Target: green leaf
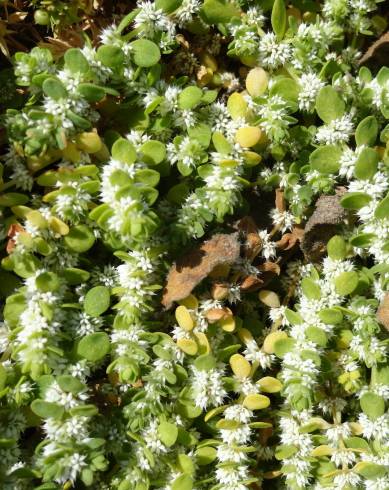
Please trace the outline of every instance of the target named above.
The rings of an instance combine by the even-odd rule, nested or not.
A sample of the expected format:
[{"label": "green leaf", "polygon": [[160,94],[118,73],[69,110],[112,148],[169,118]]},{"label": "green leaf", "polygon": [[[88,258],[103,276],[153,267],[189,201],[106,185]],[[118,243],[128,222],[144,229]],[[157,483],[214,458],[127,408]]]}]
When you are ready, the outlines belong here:
[{"label": "green leaf", "polygon": [[352,293],[356,289],[358,285],[359,279],[358,273],[354,271],[347,271],[343,272],[337,276],[334,281],[336,293],[342,296],[346,296]]},{"label": "green leaf", "polygon": [[350,239],[350,242],[352,246],[357,247],[365,247],[369,246],[372,241],[377,237],[374,233],[361,233],[357,235],[356,235]]},{"label": "green leaf", "polygon": [[209,371],[215,368],[216,366],[216,361],[214,357],[212,355],[208,354],[204,354],[197,357],[194,363],[195,366],[198,370]]},{"label": "green leaf", "polygon": [[85,404],[87,405],[82,405],[76,406],[70,409],[69,411],[70,415],[75,416],[79,416],[92,417],[98,414],[98,410],[96,406],[91,404]]},{"label": "green leaf", "polygon": [[339,161],[342,154],[342,149],[335,145],[328,145],[319,147],[313,151],[310,155],[309,159],[312,170],[316,170],[321,173],[326,174],[332,174],[338,172],[340,165]]},{"label": "green leaf", "polygon": [[56,380],[61,389],[66,392],[69,392],[76,395],[78,393],[83,390],[84,386],[84,385],[81,381],[74,377],[70,375],[61,375],[56,378]]},{"label": "green leaf", "polygon": [[46,419],[47,418],[51,418],[60,419],[64,412],[64,407],[55,403],[45,401],[40,399],[37,399],[32,402],[31,406],[31,410],[37,415],[42,418]]},{"label": "green leaf", "polygon": [[136,182],[140,182],[146,185],[153,187],[155,187],[158,183],[160,179],[160,175],[157,171],[150,169],[142,169],[136,172]]},{"label": "green leaf", "polygon": [[341,198],[340,203],[345,209],[357,210],[367,205],[371,201],[372,197],[366,193],[360,192],[348,192]]},{"label": "green leaf", "polygon": [[0,390],[1,392],[4,388],[6,384],[7,376],[7,372],[2,363],[0,365]]},{"label": "green leaf", "polygon": [[101,87],[91,83],[80,83],[78,86],[78,91],[87,101],[91,103],[98,102],[104,98],[106,94],[106,92],[103,87]]},{"label": "green leaf", "polygon": [[153,42],[147,39],[138,39],[130,43],[130,45],[134,60],[135,64],[140,67],[150,67],[157,64],[161,57],[160,51],[158,46]]},{"label": "green leaf", "polygon": [[21,277],[25,279],[34,275],[41,266],[40,261],[34,256],[30,254],[24,254],[19,257],[15,263],[14,268],[14,272]]},{"label": "green leaf", "polygon": [[92,470],[88,469],[90,468],[86,468],[81,471],[81,479],[83,483],[87,486],[91,486],[93,482],[94,476]]},{"label": "green leaf", "polygon": [[202,90],[198,86],[192,85],[194,86],[189,86],[182,90],[179,96],[178,100],[179,108],[183,110],[188,110],[193,108],[197,106],[201,101],[203,94]]},{"label": "green leaf", "polygon": [[227,106],[229,113],[234,120],[245,117],[247,110],[248,104],[244,97],[238,92],[233,92],[229,97],[227,102]]},{"label": "green leaf", "polygon": [[360,475],[369,480],[384,477],[387,475],[387,470],[385,466],[365,461],[359,461],[353,469],[354,472]]},{"label": "green leaf", "polygon": [[94,362],[98,361],[105,357],[108,353],[110,349],[110,343],[109,336],[104,332],[96,332],[82,338],[78,344],[77,349],[77,354],[82,357],[89,361]]},{"label": "green leaf", "polygon": [[109,289],[105,286],[96,286],[91,289],[86,293],[84,301],[84,309],[87,314],[94,317],[98,317],[108,309],[110,305],[110,293]]},{"label": "green leaf", "polygon": [[89,64],[87,60],[79,48],[70,48],[65,52],[64,57],[65,65],[67,69],[74,73],[81,73],[83,74],[89,71]]},{"label": "green leaf", "polygon": [[177,462],[179,467],[182,472],[189,475],[193,475],[195,471],[194,462],[193,464],[192,458],[185,454],[178,454],[177,458]]},{"label": "green leaf", "polygon": [[210,464],[216,459],[217,455],[217,451],[214,447],[208,446],[209,447],[204,447],[198,448],[195,454],[196,459],[196,463],[200,466],[204,466]]},{"label": "green leaf", "polygon": [[327,343],[327,337],[325,333],[321,328],[314,326],[310,325],[305,331],[307,339],[317,344],[322,347],[325,347]]},{"label": "green leaf", "polygon": [[122,66],[124,61],[124,56],[123,52],[119,47],[110,45],[103,45],[98,48],[96,55],[97,60],[99,61],[104,65],[110,68],[114,69],[118,68]]},{"label": "green leaf", "polygon": [[9,207],[17,206],[19,205],[23,205],[27,203],[29,199],[26,195],[18,193],[10,192],[12,193],[6,193],[1,195],[0,198],[0,206]]},{"label": "green leaf", "polygon": [[44,94],[51,98],[55,100],[59,100],[67,97],[67,91],[64,85],[57,78],[51,77],[46,79],[43,83],[42,87]]},{"label": "green leaf", "polygon": [[300,314],[288,308],[286,308],[285,313],[284,313],[287,320],[293,325],[298,325],[304,323],[304,321]]},{"label": "green leaf", "polygon": [[369,452],[371,451],[370,447],[367,441],[364,439],[360,437],[354,437],[354,436],[348,438],[344,440],[346,447],[349,448],[362,449]]},{"label": "green leaf", "polygon": [[162,142],[154,140],[148,140],[141,146],[140,150],[143,154],[145,162],[149,164],[156,165],[160,163],[165,159],[166,155],[166,147]]},{"label": "green leaf", "polygon": [[161,422],[158,427],[158,434],[160,439],[163,443],[165,446],[170,447],[174,445],[177,439],[178,433],[178,429],[176,425],[168,422],[166,421],[161,421]]},{"label": "green leaf", "polygon": [[384,199],[380,201],[380,202],[377,207],[374,214],[375,218],[380,219],[385,219],[389,217],[389,192]]},{"label": "green leaf", "polygon": [[368,180],[372,178],[375,174],[377,170],[378,166],[379,158],[378,153],[372,148],[364,148],[361,152],[355,164],[354,174],[356,178],[364,180]]},{"label": "green leaf", "polygon": [[290,338],[282,338],[277,340],[276,340],[274,344],[274,351],[277,357],[282,358],[289,352],[293,350],[295,343],[294,339]]},{"label": "green leaf", "polygon": [[212,134],[211,129],[207,124],[203,123],[200,123],[194,127],[188,128],[188,134],[191,139],[193,139],[197,140],[202,147],[202,148],[206,149],[209,145],[211,140],[211,136]]},{"label": "green leaf", "polygon": [[176,478],[172,484],[171,487],[172,490],[192,490],[193,486],[193,480],[189,475],[185,474],[183,474]]},{"label": "green leaf", "polygon": [[90,273],[84,270],[76,268],[68,268],[63,270],[63,275],[65,279],[69,285],[75,285],[80,284],[87,281],[90,277]]},{"label": "green leaf", "polygon": [[222,24],[227,23],[234,17],[240,17],[240,12],[234,4],[221,0],[205,0],[205,1],[201,10],[201,15],[205,22],[210,25],[217,24]]},{"label": "green leaf", "polygon": [[155,7],[158,9],[162,9],[165,13],[169,14],[173,12],[179,8],[183,2],[183,0],[156,0],[155,3]]},{"label": "green leaf", "polygon": [[287,26],[287,19],[286,8],[284,0],[275,0],[272,10],[271,17],[271,23],[273,30],[276,35],[278,40],[282,40],[284,36]]},{"label": "green leaf", "polygon": [[303,293],[308,299],[315,300],[320,300],[321,296],[321,290],[319,285],[314,281],[308,277],[305,277],[301,282],[301,288]]},{"label": "green leaf", "polygon": [[319,92],[316,98],[316,111],[318,115],[323,122],[327,124],[333,120],[339,118],[344,115],[345,109],[345,104],[343,100],[336,90],[331,86],[324,86]]},{"label": "green leaf", "polygon": [[373,146],[377,138],[378,132],[378,124],[375,116],[368,116],[362,120],[357,126],[355,134],[355,138],[357,146],[365,145],[368,146]]},{"label": "green leaf", "polygon": [[281,460],[290,458],[292,456],[298,452],[298,448],[296,446],[292,445],[281,445],[276,447],[275,454],[275,458],[280,461]]},{"label": "green leaf", "polygon": [[342,236],[336,235],[335,235],[328,241],[327,245],[327,249],[328,255],[331,259],[336,260],[342,260],[346,257],[347,253],[347,246],[345,241]]},{"label": "green leaf", "polygon": [[334,325],[341,323],[343,320],[343,314],[339,311],[334,308],[328,308],[321,310],[318,314],[318,315],[321,321],[327,324]]},{"label": "green leaf", "polygon": [[212,140],[213,144],[214,145],[217,152],[222,154],[224,155],[228,155],[232,150],[232,146],[221,132],[214,132],[212,136]]},{"label": "green leaf", "polygon": [[298,109],[298,97],[300,89],[299,85],[293,78],[284,77],[275,81],[271,86],[269,91],[270,95],[277,95],[281,97],[288,102],[294,111]]},{"label": "green leaf", "polygon": [[118,138],[115,142],[112,147],[111,151],[113,159],[129,164],[133,164],[136,160],[137,156],[136,151],[133,145],[128,140],[123,138]]},{"label": "green leaf", "polygon": [[95,241],[95,237],[93,233],[90,228],[85,225],[77,225],[70,229],[69,233],[64,237],[64,242],[67,247],[71,250],[78,253],[82,253],[87,251],[93,246]]},{"label": "green leaf", "polygon": [[60,286],[60,282],[58,277],[57,274],[47,271],[42,273],[38,276],[37,277],[35,281],[36,285],[40,291],[47,292],[51,292],[56,291],[58,290]]},{"label": "green leaf", "polygon": [[370,419],[375,420],[381,416],[385,413],[385,404],[384,399],[380,396],[376,394],[368,392],[363,395],[360,400],[360,404],[363,411]]}]

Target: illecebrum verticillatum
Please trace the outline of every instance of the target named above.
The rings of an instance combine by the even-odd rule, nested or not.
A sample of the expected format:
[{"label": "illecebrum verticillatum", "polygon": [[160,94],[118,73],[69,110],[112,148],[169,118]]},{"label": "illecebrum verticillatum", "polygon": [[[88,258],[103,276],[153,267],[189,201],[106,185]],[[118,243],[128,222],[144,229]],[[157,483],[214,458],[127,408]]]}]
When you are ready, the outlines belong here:
[{"label": "illecebrum verticillatum", "polygon": [[[32,2],[31,17],[60,37],[64,29],[85,29],[76,47],[47,43],[13,55],[12,66],[0,71],[2,123],[6,131],[0,176],[1,253],[0,291],[3,315],[0,332],[0,487],[5,490],[62,490],[90,488],[97,490],[303,490],[389,490],[389,367],[388,363],[389,227],[389,67],[369,59],[370,70],[360,62],[364,50],[387,29],[386,2],[342,0],[316,2],[189,0],[139,1],[135,8],[126,5],[97,39],[91,39],[85,19],[102,6],[89,6],[81,2]],[[179,274],[178,259],[218,234],[234,234],[238,251],[234,260],[223,259],[194,279],[190,292],[165,308],[161,303],[171,267]],[[323,221],[323,242],[318,260],[305,259],[298,245],[320,196],[335,196],[340,215],[329,237]],[[188,262],[194,269],[216,252],[210,249]]]}]

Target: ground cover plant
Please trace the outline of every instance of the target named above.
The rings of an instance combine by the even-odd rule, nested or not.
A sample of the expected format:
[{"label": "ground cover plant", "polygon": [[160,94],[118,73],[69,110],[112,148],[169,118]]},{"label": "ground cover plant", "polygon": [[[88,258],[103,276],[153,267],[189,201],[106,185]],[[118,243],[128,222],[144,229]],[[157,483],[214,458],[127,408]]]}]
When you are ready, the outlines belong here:
[{"label": "ground cover plant", "polygon": [[0,293],[2,312],[0,327],[0,488],[6,490],[62,490],[89,488],[99,490],[243,490],[248,489],[389,490],[389,376],[388,353],[389,309],[389,129],[388,3],[374,0],[230,0],[165,0],[130,2],[32,0],[0,2],[1,104],[0,228],[1,250]]}]

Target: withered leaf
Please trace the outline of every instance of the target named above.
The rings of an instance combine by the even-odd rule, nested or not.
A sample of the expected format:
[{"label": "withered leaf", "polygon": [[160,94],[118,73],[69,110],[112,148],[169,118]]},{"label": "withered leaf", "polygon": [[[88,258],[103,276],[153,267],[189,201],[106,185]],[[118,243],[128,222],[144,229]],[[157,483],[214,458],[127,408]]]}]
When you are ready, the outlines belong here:
[{"label": "withered leaf", "polygon": [[280,266],[276,263],[268,261],[258,266],[258,267],[261,272],[272,272],[277,275],[281,274],[280,273]]},{"label": "withered leaf", "polygon": [[278,248],[282,250],[288,250],[295,246],[297,243],[302,241],[304,234],[304,230],[302,227],[298,226],[294,226],[291,232],[290,233],[286,233],[282,236],[280,240],[276,242],[277,249]]},{"label": "withered leaf", "polygon": [[320,261],[323,256],[326,252],[326,245],[330,238],[336,234],[340,225],[345,222],[348,216],[348,212],[340,204],[340,199],[347,190],[343,187],[337,187],[335,195],[324,195],[319,198],[316,203],[314,212],[305,225],[304,236],[301,243],[301,248],[305,256],[309,261],[316,262]]},{"label": "withered leaf", "polygon": [[162,303],[168,310],[174,301],[178,301],[188,296],[192,291],[215,267],[225,264],[232,264],[239,258],[240,252],[240,243],[238,239],[238,232],[231,234],[217,234],[207,241],[197,247],[177,261],[170,269],[167,279],[167,283],[163,293]]},{"label": "withered leaf", "polygon": [[245,257],[252,261],[259,253],[261,251],[263,244],[262,240],[258,234],[259,233],[248,233],[246,239],[246,241],[244,245],[244,253]]},{"label": "withered leaf", "polygon": [[359,60],[358,65],[365,65],[372,68],[378,68],[382,66],[386,66],[389,53],[389,32],[386,32],[376,41],[371,45]]},{"label": "withered leaf", "polygon": [[284,192],[283,190],[278,188],[277,190],[276,188],[276,195],[275,202],[276,208],[279,212],[283,212],[286,210],[286,206],[284,196]]},{"label": "withered leaf", "polygon": [[7,234],[7,236],[9,239],[7,243],[6,250],[9,255],[15,247],[16,246],[15,237],[18,233],[22,233],[25,232],[24,228],[18,223],[14,223],[9,226],[9,228]]},{"label": "withered leaf", "polygon": [[208,310],[205,312],[205,316],[209,323],[214,323],[218,321],[223,320],[231,316],[232,316],[232,312],[229,308],[225,307],[226,308],[212,308]]},{"label": "withered leaf", "polygon": [[389,330],[389,293],[386,293],[386,294],[381,302],[377,312],[377,318],[380,323],[385,327],[388,332]]},{"label": "withered leaf", "polygon": [[253,218],[249,216],[246,216],[234,223],[234,228],[237,230],[247,234],[252,233],[256,233],[257,235],[258,227]]},{"label": "withered leaf", "polygon": [[263,280],[260,278],[254,275],[250,275],[245,278],[244,279],[240,285],[241,290],[246,292],[250,291],[254,291],[260,288],[263,284]]}]

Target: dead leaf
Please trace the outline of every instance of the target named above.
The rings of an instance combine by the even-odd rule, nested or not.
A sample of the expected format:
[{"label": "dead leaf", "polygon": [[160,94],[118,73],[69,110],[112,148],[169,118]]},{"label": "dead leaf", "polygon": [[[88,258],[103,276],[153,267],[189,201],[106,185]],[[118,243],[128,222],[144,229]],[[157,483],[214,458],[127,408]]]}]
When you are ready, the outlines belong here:
[{"label": "dead leaf", "polygon": [[28,13],[29,12],[15,12],[11,14],[10,14],[7,19],[9,23],[16,23],[21,22],[27,17]]},{"label": "dead leaf", "polygon": [[246,216],[234,223],[234,229],[235,229],[242,232],[247,234],[250,233],[257,233],[258,229],[258,227],[253,218],[249,216]]},{"label": "dead leaf", "polygon": [[20,233],[25,232],[24,228],[18,223],[14,223],[9,226],[7,236],[9,239],[7,243],[6,250],[9,255],[15,247],[16,246],[15,237],[16,235]]},{"label": "dead leaf", "polygon": [[211,291],[211,295],[213,299],[218,300],[223,300],[227,298],[230,290],[230,287],[228,283],[218,282],[212,284]]},{"label": "dead leaf", "polygon": [[223,320],[227,318],[232,316],[232,312],[229,308],[225,307],[223,308],[212,308],[206,311],[204,317],[205,315],[205,317],[209,323],[214,323],[218,321]]},{"label": "dead leaf", "polygon": [[360,65],[366,65],[375,68],[387,65],[387,61],[389,56],[389,32],[386,32],[375,42],[370,46],[360,59],[358,63]]},{"label": "dead leaf", "polygon": [[349,214],[340,204],[340,200],[347,190],[343,187],[339,187],[336,191],[335,195],[323,195],[316,201],[315,210],[305,225],[304,236],[301,243],[301,248],[305,256],[309,261],[316,262],[320,261],[323,256],[326,252],[326,245],[330,238],[336,234],[340,225],[345,222]]},{"label": "dead leaf", "polygon": [[278,248],[282,250],[289,250],[294,247],[297,243],[302,241],[304,234],[304,229],[301,227],[296,225],[296,227],[295,225],[290,233],[285,233],[280,240],[276,242],[277,249]]},{"label": "dead leaf", "polygon": [[258,234],[259,233],[248,233],[246,239],[246,241],[244,245],[244,253],[245,257],[251,261],[258,255],[262,248],[263,243],[262,240]]},{"label": "dead leaf", "polygon": [[280,275],[280,266],[276,263],[268,261],[258,266],[258,269],[262,272],[271,272],[277,275]]},{"label": "dead leaf", "polygon": [[284,192],[282,189],[278,188],[277,190],[276,188],[276,195],[275,202],[276,208],[279,212],[283,212],[286,210],[286,206],[284,196]]},{"label": "dead leaf", "polygon": [[386,294],[381,302],[377,312],[377,318],[380,323],[385,327],[388,332],[389,330],[389,293],[386,293]]},{"label": "dead leaf", "polygon": [[232,264],[239,258],[240,252],[240,243],[238,239],[238,232],[231,234],[219,234],[215,235],[209,240],[205,242],[177,261],[170,270],[167,279],[167,283],[163,294],[162,303],[168,310],[174,301],[178,301],[188,296],[197,285],[217,266],[227,264]]},{"label": "dead leaf", "polygon": [[245,278],[244,279],[240,285],[241,290],[246,292],[250,291],[254,291],[260,288],[263,284],[263,280],[260,278],[254,275],[250,275]]}]

